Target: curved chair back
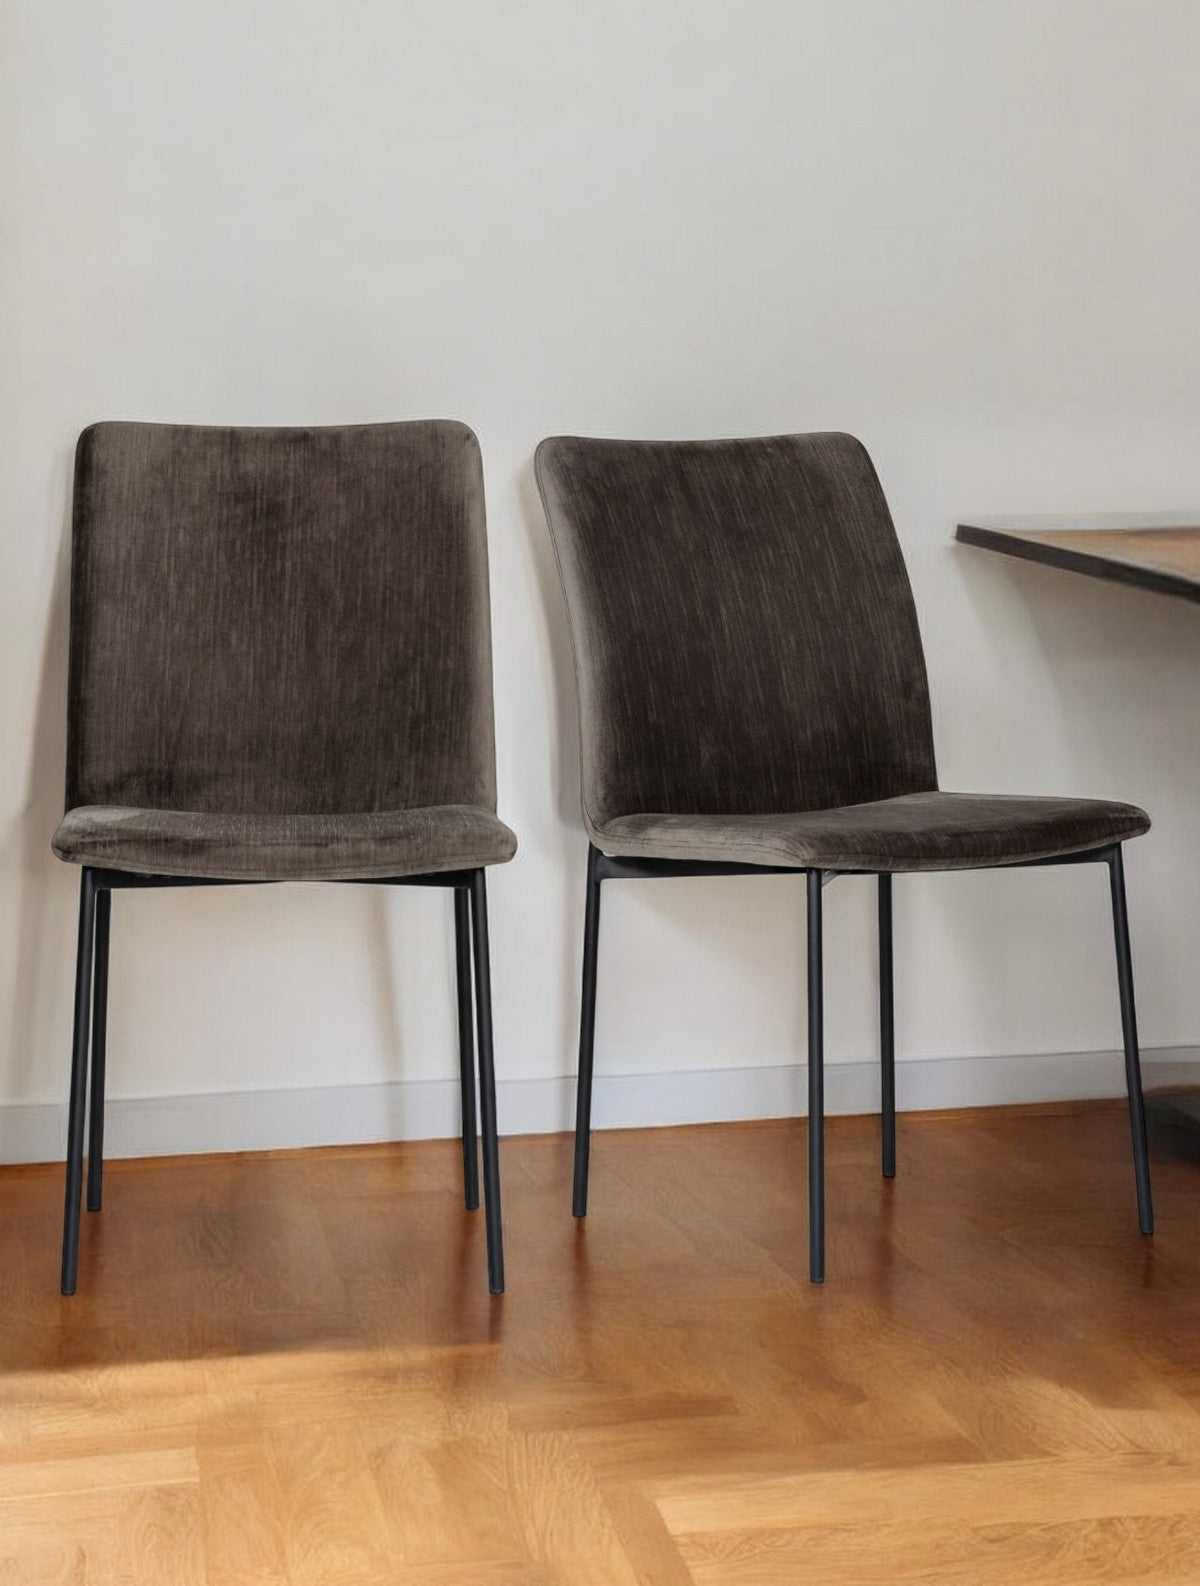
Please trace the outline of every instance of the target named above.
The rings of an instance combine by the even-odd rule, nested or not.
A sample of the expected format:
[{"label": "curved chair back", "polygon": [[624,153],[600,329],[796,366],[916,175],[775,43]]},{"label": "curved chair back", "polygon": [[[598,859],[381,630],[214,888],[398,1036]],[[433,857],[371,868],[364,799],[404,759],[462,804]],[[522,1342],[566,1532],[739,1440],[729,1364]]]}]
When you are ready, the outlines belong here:
[{"label": "curved chair back", "polygon": [[763,439],[666,443],[554,437],[537,448],[537,472],[567,600],[580,696],[585,814],[593,830],[626,813],[755,814],[828,808],[934,789],[936,778],[925,664],[909,581],[883,492],[865,448],[848,434],[814,434]]},{"label": "curved chair back", "polygon": [[235,428],[104,422],[84,431],[77,449],[72,580],[67,805],[139,806],[222,813],[354,813],[461,804],[496,808],[487,557],[482,470],[478,442],[468,427],[448,420],[323,428]]}]

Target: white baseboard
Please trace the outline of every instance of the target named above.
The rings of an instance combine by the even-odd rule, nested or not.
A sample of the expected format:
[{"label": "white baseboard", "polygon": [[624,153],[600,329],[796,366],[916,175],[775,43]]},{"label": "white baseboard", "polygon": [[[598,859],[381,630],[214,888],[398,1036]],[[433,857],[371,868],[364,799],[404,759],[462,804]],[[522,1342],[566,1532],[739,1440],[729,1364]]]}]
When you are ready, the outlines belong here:
[{"label": "white baseboard", "polygon": [[[458,1084],[454,1079],[357,1085],[110,1098],[106,1118],[106,1154],[116,1157],[274,1149],[454,1136],[459,1128]],[[617,1075],[597,1074],[593,1120],[597,1128],[652,1126],[800,1115],[806,1111],[806,1067],[792,1065]],[[1124,1094],[1123,1059],[1116,1051],[901,1061],[897,1073],[898,1107],[906,1111],[1108,1097]],[[574,1080],[569,1077],[498,1082],[499,1125],[504,1134],[556,1132],[572,1127]],[[13,1103],[0,1106],[0,1163],[58,1160],[65,1150],[66,1106],[55,1103]],[[826,1069],[826,1109],[831,1114],[865,1113],[879,1109],[879,1071],[875,1061],[832,1062]],[[1143,1054],[1149,1082],[1156,1063],[1196,1063],[1200,1078],[1200,1048],[1166,1048]]]}]

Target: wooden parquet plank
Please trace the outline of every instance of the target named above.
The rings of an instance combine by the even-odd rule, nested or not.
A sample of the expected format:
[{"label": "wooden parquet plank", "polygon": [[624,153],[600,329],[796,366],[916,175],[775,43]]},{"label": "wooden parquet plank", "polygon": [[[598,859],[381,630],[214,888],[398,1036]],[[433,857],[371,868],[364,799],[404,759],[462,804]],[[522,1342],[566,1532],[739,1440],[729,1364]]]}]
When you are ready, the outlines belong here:
[{"label": "wooden parquet plank", "polygon": [[877,1529],[850,1527],[796,1531],[752,1531],[686,1539],[682,1552],[696,1586],[785,1586],[806,1580],[824,1586],[922,1586],[931,1581],[940,1586],[1133,1586],[1200,1581],[1200,1534],[1191,1516],[1115,1517],[1068,1524],[977,1528],[964,1525],[894,1526]]},{"label": "wooden parquet plank", "polygon": [[692,1479],[660,1486],[655,1498],[672,1534],[813,1526],[963,1523],[978,1527],[1016,1522],[1041,1525],[1105,1518],[1110,1515],[1166,1515],[1194,1511],[1200,1518],[1200,1464],[1147,1454],[996,1461],[899,1469],[839,1470],[737,1482]]},{"label": "wooden parquet plank", "polygon": [[199,1490],[196,1484],[169,1484],[157,1486],[122,1486],[28,1496],[0,1503],[0,1580],[7,1586],[40,1586],[59,1581],[86,1586],[109,1581],[125,1586],[161,1586],[162,1581],[187,1586],[207,1586],[199,1521]]},{"label": "wooden parquet plank", "polygon": [[157,1448],[135,1453],[102,1453],[90,1456],[0,1462],[0,1504],[36,1497],[65,1497],[79,1492],[88,1493],[197,1483],[198,1473],[194,1450],[190,1448]]},{"label": "wooden parquet plank", "polygon": [[501,1426],[469,1433],[447,1429],[444,1436],[415,1438],[401,1417],[391,1422],[374,1421],[363,1430],[364,1441],[394,1542],[394,1556],[407,1564],[447,1564],[466,1558],[513,1562],[525,1558],[522,1529],[507,1476],[507,1439]]},{"label": "wooden parquet plank", "polygon": [[203,1438],[198,1453],[201,1500],[201,1522],[207,1586],[289,1586],[284,1497],[263,1438],[246,1425],[233,1438]]},{"label": "wooden parquet plank", "polygon": [[355,1581],[364,1586],[388,1586],[393,1576],[394,1559],[389,1529],[378,1489],[358,1430],[351,1422],[315,1423],[304,1427],[293,1424],[266,1434],[266,1458],[281,1494],[280,1509],[289,1580],[296,1586],[325,1586],[332,1581]]},{"label": "wooden parquet plank", "polygon": [[592,1469],[563,1433],[514,1433],[508,1444],[509,1478],[522,1527],[528,1556],[574,1586],[640,1586],[634,1564],[628,1555]]},{"label": "wooden parquet plank", "polygon": [[603,1497],[624,1554],[641,1586],[691,1586],[694,1578],[685,1561],[676,1542],[667,1529],[660,1510],[640,1487],[631,1483],[609,1483],[603,1489]]},{"label": "wooden parquet plank", "polygon": [[207,1573],[202,1534],[199,1486],[155,1486],[140,1489],[123,1505],[118,1525],[118,1551],[131,1586],[160,1586],[167,1581],[173,1586],[207,1586]]}]

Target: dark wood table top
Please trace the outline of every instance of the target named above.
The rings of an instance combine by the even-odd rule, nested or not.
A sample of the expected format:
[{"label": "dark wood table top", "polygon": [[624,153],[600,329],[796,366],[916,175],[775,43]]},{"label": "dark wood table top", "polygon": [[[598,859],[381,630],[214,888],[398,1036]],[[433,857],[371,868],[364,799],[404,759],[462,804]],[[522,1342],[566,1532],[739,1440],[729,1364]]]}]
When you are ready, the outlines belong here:
[{"label": "dark wood table top", "polygon": [[1059,528],[1019,527],[962,523],[956,528],[957,541],[1030,561],[1200,602],[1200,526],[1134,526],[1114,528],[1068,527]]}]

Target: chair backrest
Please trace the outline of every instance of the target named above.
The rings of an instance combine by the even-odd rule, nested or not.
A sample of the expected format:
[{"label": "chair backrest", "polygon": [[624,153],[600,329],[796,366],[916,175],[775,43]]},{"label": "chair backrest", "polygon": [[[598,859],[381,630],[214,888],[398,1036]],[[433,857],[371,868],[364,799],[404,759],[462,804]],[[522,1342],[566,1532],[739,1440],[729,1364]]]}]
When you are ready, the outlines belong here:
[{"label": "chair backrest", "polygon": [[118,805],[232,813],[354,813],[450,804],[496,808],[487,555],[481,457],[474,433],[454,421],[423,421],[326,428],[235,428],[103,422],[82,433],[76,455],[71,611],[67,805]]},{"label": "chair backrest", "polygon": [[771,813],[831,807],[933,789],[936,779],[925,665],[910,584],[882,489],[865,448],[848,434],[814,434],[763,439],[672,443],[553,438],[538,447],[536,467],[568,605],[580,698],[584,810],[593,829],[618,816],[636,813]]}]

